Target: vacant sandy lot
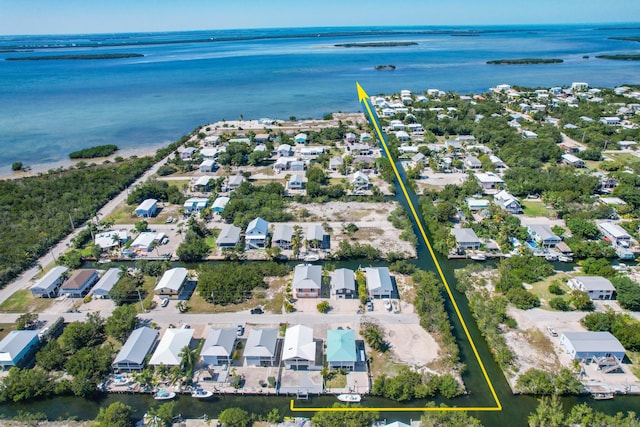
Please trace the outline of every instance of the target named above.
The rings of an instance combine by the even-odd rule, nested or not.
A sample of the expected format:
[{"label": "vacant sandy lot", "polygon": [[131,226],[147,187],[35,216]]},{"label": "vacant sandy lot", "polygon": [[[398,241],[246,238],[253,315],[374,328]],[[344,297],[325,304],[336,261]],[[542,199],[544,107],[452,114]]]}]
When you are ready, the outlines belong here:
[{"label": "vacant sandy lot", "polygon": [[433,337],[418,324],[382,324],[387,333],[388,340],[391,344],[391,351],[394,359],[403,362],[416,369],[425,368],[428,363],[435,361],[438,357],[439,347]]}]

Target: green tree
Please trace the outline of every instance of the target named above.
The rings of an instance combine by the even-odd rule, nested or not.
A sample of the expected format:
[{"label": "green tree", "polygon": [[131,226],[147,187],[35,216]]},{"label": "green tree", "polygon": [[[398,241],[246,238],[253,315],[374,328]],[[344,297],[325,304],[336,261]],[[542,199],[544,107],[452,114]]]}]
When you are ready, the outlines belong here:
[{"label": "green tree", "polygon": [[581,311],[593,311],[595,307],[593,302],[585,291],[575,290],[571,292],[570,297],[571,304],[575,307],[576,310]]},{"label": "green tree", "polygon": [[136,424],[133,419],[133,408],[121,402],[114,402],[106,408],[100,408],[100,411],[95,420],[96,424],[96,427],[132,427]]},{"label": "green tree", "polygon": [[318,304],[317,303],[317,308],[318,312],[323,313],[327,313],[331,308],[330,304],[326,301],[323,301]]},{"label": "green tree", "polygon": [[361,333],[365,340],[368,345],[373,349],[380,352],[385,352],[388,350],[389,346],[385,339],[383,331],[381,327],[372,323],[362,324],[363,328]]},{"label": "green tree", "polygon": [[68,354],[72,354],[85,347],[95,347],[101,344],[104,340],[104,320],[100,317],[99,313],[89,313],[85,322],[72,322],[65,328],[62,334],[58,339],[61,349]]},{"label": "green tree", "polygon": [[530,415],[528,419],[529,425],[531,427],[560,427],[566,425],[564,421],[564,413],[562,405],[557,396],[555,395],[550,398],[543,398],[539,400],[539,404],[535,412]]},{"label": "green tree", "polygon": [[15,330],[26,330],[33,329],[38,321],[39,315],[36,313],[24,313],[17,318],[15,322]]},{"label": "green tree", "polygon": [[[325,411],[315,413],[311,420],[313,425],[317,427],[335,427],[339,426],[352,427],[369,427],[380,417],[377,411],[350,411]],[[333,408],[342,408],[359,407],[357,406],[350,406],[346,404],[334,403]]]},{"label": "green tree", "polygon": [[134,302],[138,300],[138,282],[133,278],[126,274],[125,273],[109,292],[109,298],[118,306],[128,303]]},{"label": "green tree", "polygon": [[12,171],[21,171],[23,168],[23,163],[21,162],[14,162],[11,167],[12,169]]},{"label": "green tree", "polygon": [[148,415],[158,423],[158,426],[169,427],[173,424],[173,420],[176,414],[175,409],[175,402],[166,402],[157,407],[151,408],[148,411]]},{"label": "green tree", "polygon": [[[469,416],[466,411],[459,411],[425,411],[420,420],[420,425],[423,427],[456,427],[460,426],[471,427],[482,427],[482,423],[476,418]],[[426,407],[434,408],[436,407],[434,402],[428,402]],[[446,404],[441,404],[440,408],[448,408]]]},{"label": "green tree", "polygon": [[192,372],[198,359],[198,353],[196,349],[192,349],[188,346],[186,346],[180,351],[179,355],[181,362],[180,366],[187,374],[187,376],[191,376],[188,374]]},{"label": "green tree", "polygon": [[146,232],[148,229],[148,222],[145,220],[141,220],[134,223],[134,227],[135,231],[139,233]]},{"label": "green tree", "polygon": [[106,319],[105,330],[108,335],[123,343],[136,326],[139,320],[137,316],[137,311],[134,305],[122,305],[114,309],[111,316]]},{"label": "green tree", "polygon": [[224,426],[229,427],[244,427],[248,425],[251,421],[251,417],[249,413],[240,408],[235,407],[231,407],[224,410],[219,414],[218,419]]},{"label": "green tree", "polygon": [[575,236],[576,235],[581,238],[586,239],[594,239],[599,238],[600,232],[596,224],[590,221],[585,220],[577,218],[571,218],[566,221],[567,226]]},{"label": "green tree", "polygon": [[66,360],[66,358],[57,340],[54,339],[50,341],[36,353],[36,365],[47,371],[57,371],[62,369]]},{"label": "green tree", "polygon": [[627,277],[615,277],[611,279],[612,284],[615,286],[617,295],[617,300],[621,307],[633,311],[640,311],[640,285]]}]

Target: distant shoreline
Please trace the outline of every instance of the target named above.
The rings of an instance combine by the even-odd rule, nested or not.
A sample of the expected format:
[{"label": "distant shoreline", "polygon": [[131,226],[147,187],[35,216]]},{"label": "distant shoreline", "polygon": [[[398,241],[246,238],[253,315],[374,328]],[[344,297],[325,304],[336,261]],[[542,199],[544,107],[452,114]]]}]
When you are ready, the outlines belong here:
[{"label": "distant shoreline", "polygon": [[6,61],[30,61],[53,60],[103,60],[116,59],[131,58],[144,57],[144,54],[134,53],[112,53],[110,54],[107,53],[103,54],[86,54],[64,55],[55,55],[35,56],[13,57],[5,58]]},{"label": "distant shoreline", "polygon": [[640,54],[616,54],[614,55],[597,55],[596,58],[601,59],[610,60],[635,61],[639,61],[640,59]]},{"label": "distant shoreline", "polygon": [[551,58],[523,58],[519,59],[507,59],[491,60],[486,62],[487,64],[492,65],[516,65],[539,64],[549,64],[564,63],[563,59]]},{"label": "distant shoreline", "polygon": [[349,43],[335,44],[334,47],[349,48],[358,48],[381,47],[401,47],[418,45],[418,42],[357,42],[353,43]]}]

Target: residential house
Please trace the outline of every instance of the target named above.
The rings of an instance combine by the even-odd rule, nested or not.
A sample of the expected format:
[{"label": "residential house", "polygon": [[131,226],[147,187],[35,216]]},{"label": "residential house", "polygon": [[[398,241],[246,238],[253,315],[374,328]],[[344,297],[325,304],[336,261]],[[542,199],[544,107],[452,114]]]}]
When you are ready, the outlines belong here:
[{"label": "residential house", "polygon": [[538,136],[535,132],[527,130],[523,130],[522,133],[523,138],[530,139],[536,139]]},{"label": "residential house", "polygon": [[518,199],[514,196],[508,193],[505,189],[494,195],[494,202],[503,209],[512,214],[519,214],[523,212],[521,205]]},{"label": "residential house", "polygon": [[614,299],[616,289],[608,279],[600,276],[577,276],[568,280],[568,284],[571,289],[583,291],[587,293],[591,300],[609,300]]},{"label": "residential house", "polygon": [[541,246],[545,248],[554,248],[560,241],[561,243],[561,238],[553,233],[548,225],[540,224],[532,224],[527,227],[528,234],[533,240]]},{"label": "residential house", "polygon": [[199,171],[203,173],[207,173],[214,172],[216,169],[215,160],[211,159],[205,159],[200,163],[199,167]]},{"label": "residential house", "polygon": [[68,268],[63,266],[56,266],[49,271],[30,288],[33,296],[39,295],[40,297],[53,298],[58,296],[58,290],[64,281]]},{"label": "residential house", "polygon": [[[255,135],[254,140],[257,144],[262,144],[268,142],[270,139],[270,135],[267,133],[259,133]],[[263,150],[261,151],[265,151],[267,150]]]},{"label": "residential house", "polygon": [[297,325],[287,328],[285,335],[282,354],[282,360],[286,369],[295,370],[321,370],[323,363],[322,340],[314,340],[313,335],[313,328],[302,325]]},{"label": "residential house", "polygon": [[610,116],[612,117],[601,117],[599,121],[604,124],[609,125],[616,126],[620,125],[621,122],[619,118],[615,116]]},{"label": "residential house", "polygon": [[290,168],[291,164],[298,161],[297,158],[293,157],[279,157],[274,164],[273,167],[276,172],[280,172],[291,169]]},{"label": "residential house", "polygon": [[114,230],[110,231],[96,234],[94,238],[94,244],[98,246],[103,250],[107,250],[112,248],[117,247],[122,244],[129,240],[129,237],[126,230]]},{"label": "residential house", "polygon": [[202,176],[197,179],[193,186],[195,191],[203,192],[207,192],[210,191],[210,183],[213,178],[213,177],[205,175],[206,176]]},{"label": "residential house", "polygon": [[457,154],[462,151],[462,146],[460,142],[456,140],[446,140],[445,143],[445,147],[449,153]]},{"label": "residential house", "polygon": [[401,131],[397,131],[395,134],[396,137],[399,142],[406,142],[410,140],[409,134],[405,131],[403,130]]},{"label": "residential house", "polygon": [[419,147],[414,145],[404,144],[403,144],[398,147],[398,151],[402,154],[415,154],[419,152]]},{"label": "residential house", "polygon": [[185,347],[190,348],[191,341],[194,333],[194,329],[187,328],[182,328],[178,329],[174,328],[168,328],[165,332],[150,360],[149,364],[153,366],[158,366],[162,365],[167,366],[181,366],[181,358],[180,354]]},{"label": "residential house", "polygon": [[365,271],[367,286],[370,297],[375,298],[391,298],[393,291],[393,286],[388,267],[367,267]]},{"label": "residential house", "polygon": [[324,147],[320,146],[308,146],[300,148],[300,152],[301,156],[306,157],[311,157],[313,158],[318,156],[324,153]]},{"label": "residential house", "polygon": [[277,154],[283,157],[287,157],[293,155],[293,151],[291,146],[288,144],[282,144],[277,147]]},{"label": "residential house", "polygon": [[482,167],[482,163],[477,157],[473,156],[467,156],[464,160],[464,164],[466,169],[474,170],[477,169],[481,169]]},{"label": "residential house", "polygon": [[243,354],[247,366],[277,366],[278,362],[276,355],[278,336],[278,329],[274,328],[263,328],[259,329],[253,328],[249,330]]},{"label": "residential house", "polygon": [[346,146],[348,152],[354,155],[367,155],[372,154],[372,149],[370,145],[366,144],[355,143],[350,145]]},{"label": "residential house", "polygon": [[231,191],[236,189],[242,185],[245,181],[245,180],[244,176],[240,175],[235,175],[230,177],[229,177],[227,185],[228,190]]},{"label": "residential house", "polygon": [[504,186],[504,181],[497,175],[488,171],[487,173],[474,173],[474,175],[477,180],[479,184],[483,189],[486,194],[492,193],[496,190],[501,190]]},{"label": "residential house", "polygon": [[192,147],[187,147],[181,151],[180,152],[180,158],[183,160],[190,160],[193,156],[197,150],[196,148]]},{"label": "residential house", "polygon": [[262,143],[259,143],[254,147],[253,152],[265,152],[267,151],[267,147],[266,144]]},{"label": "residential house", "polygon": [[199,212],[205,209],[209,202],[208,198],[197,197],[193,197],[188,199],[184,202],[183,207],[186,213],[192,213]]},{"label": "residential house", "polygon": [[502,160],[498,157],[494,155],[490,155],[489,158],[491,162],[496,168],[501,169],[506,167],[506,166]]},{"label": "residential house", "polygon": [[204,364],[209,366],[230,365],[233,357],[233,352],[235,348],[237,333],[235,329],[228,328],[222,329],[215,328],[210,330],[204,343],[200,354],[204,362]]},{"label": "residential house", "polygon": [[479,249],[482,243],[475,233],[473,229],[469,228],[451,228],[451,233],[454,237],[456,241],[458,248],[466,250],[466,249],[470,249],[475,250]]},{"label": "residential house", "polygon": [[245,239],[246,245],[248,249],[264,249],[265,247],[266,241],[268,234],[269,223],[262,218],[258,217],[249,223],[245,232]]},{"label": "residential house", "polygon": [[396,130],[404,130],[406,126],[405,125],[401,120],[397,120],[396,118],[396,120],[392,120],[390,121],[390,125],[391,129]]},{"label": "residential house", "polygon": [[132,243],[129,247],[133,250],[136,250],[144,252],[150,252],[154,248],[156,244],[165,233],[145,232],[141,232],[138,236]]},{"label": "residential house", "polygon": [[65,295],[70,298],[82,298],[87,295],[92,286],[99,280],[98,272],[94,269],[79,269],[66,281],[62,285],[59,290],[60,295]]},{"label": "residential house", "polygon": [[583,361],[590,361],[594,358],[609,357],[614,357],[619,361],[623,361],[625,354],[625,349],[619,341],[610,332],[596,331],[589,331],[587,332],[563,332],[560,338],[560,343],[571,357]]},{"label": "residential house", "polygon": [[335,156],[330,159],[329,164],[329,169],[332,171],[336,172],[341,170],[344,164],[344,161],[342,157]]},{"label": "residential house", "polygon": [[564,163],[568,165],[573,166],[577,168],[583,168],[585,165],[584,160],[581,159],[571,154],[566,154],[566,153],[561,155],[561,158]]},{"label": "residential house", "polygon": [[182,267],[175,267],[177,268],[170,269],[165,272],[157,284],[153,292],[158,295],[169,296],[175,296],[179,295],[187,281],[187,269]]},{"label": "residential house", "polygon": [[287,250],[292,248],[293,230],[292,226],[288,224],[278,223],[275,225],[272,240],[272,244],[281,249]]},{"label": "residential house", "polygon": [[123,271],[119,268],[110,268],[105,272],[96,284],[91,291],[91,295],[98,298],[108,298],[111,290],[117,283],[119,281]]},{"label": "residential house", "polygon": [[346,133],[345,137],[346,143],[351,144],[355,143],[356,141],[356,136],[354,133],[350,132],[348,133]]},{"label": "residential house", "polygon": [[418,153],[414,155],[411,159],[411,164],[414,168],[417,167],[422,167],[427,161],[427,160],[426,156],[422,153],[418,152]]},{"label": "residential house", "polygon": [[586,91],[589,87],[588,83],[584,82],[572,82],[571,87],[572,92]]},{"label": "residential house", "polygon": [[358,359],[356,350],[355,333],[354,329],[327,329],[327,344],[326,357],[329,370],[330,369],[344,368],[351,371],[354,370]]},{"label": "residential house", "polygon": [[468,208],[473,212],[475,212],[483,210],[488,208],[490,204],[490,201],[486,199],[467,198],[466,201]]},{"label": "residential house", "polygon": [[298,133],[294,138],[294,142],[295,140],[296,144],[306,144],[307,142],[307,134],[303,133]]},{"label": "residential house", "polygon": [[212,207],[212,211],[219,214],[223,212],[226,206],[229,202],[231,198],[224,196],[220,196],[215,199],[213,204]]},{"label": "residential house", "polygon": [[292,286],[295,292],[296,298],[316,298],[320,297],[322,281],[322,267],[318,265],[300,264],[295,267],[293,275]]},{"label": "residential house", "polygon": [[365,132],[360,135],[360,142],[363,143],[367,143],[373,140],[372,136],[368,133]]},{"label": "residential house", "polygon": [[155,199],[145,199],[135,210],[135,214],[139,217],[151,217],[155,215],[158,209],[157,204],[158,201]]},{"label": "residential house", "polygon": [[13,367],[24,367],[30,360],[39,346],[38,332],[30,330],[15,330],[10,332],[0,342],[0,366],[3,370],[7,370]]},{"label": "residential house", "polygon": [[344,268],[334,270],[331,274],[331,287],[333,292],[338,299],[354,298],[357,296],[354,271]]},{"label": "residential house", "polygon": [[310,247],[317,248],[325,248],[324,242],[325,238],[325,232],[324,228],[320,225],[314,224],[308,225],[306,239]]},{"label": "residential house", "polygon": [[200,155],[205,159],[216,160],[218,157],[220,153],[225,151],[225,148],[204,148],[200,151]]},{"label": "residential house", "polygon": [[216,245],[220,248],[235,248],[238,244],[240,240],[241,229],[231,224],[226,224],[222,226],[219,236],[218,234],[216,241]]},{"label": "residential house", "polygon": [[128,372],[141,371],[145,368],[147,356],[150,354],[157,341],[159,335],[158,331],[149,327],[144,326],[134,330],[130,335],[114,360],[113,365],[114,369],[120,372]]},{"label": "residential house", "polygon": [[631,243],[631,237],[629,233],[619,225],[612,222],[601,222],[597,224],[601,231],[607,240],[608,239],[615,245],[626,247],[628,248]]},{"label": "residential house", "polygon": [[355,168],[359,170],[372,170],[375,166],[376,160],[372,157],[368,156],[364,156],[358,155],[360,156],[355,156],[355,157],[352,164],[354,168]]},{"label": "residential house", "polygon": [[351,179],[351,182],[353,186],[355,191],[363,191],[368,190],[369,186],[369,180],[368,176],[363,173],[359,171],[356,171],[353,175]]},{"label": "residential house", "polygon": [[300,190],[304,189],[304,176],[300,174],[293,174],[287,183],[287,188],[291,190]]}]

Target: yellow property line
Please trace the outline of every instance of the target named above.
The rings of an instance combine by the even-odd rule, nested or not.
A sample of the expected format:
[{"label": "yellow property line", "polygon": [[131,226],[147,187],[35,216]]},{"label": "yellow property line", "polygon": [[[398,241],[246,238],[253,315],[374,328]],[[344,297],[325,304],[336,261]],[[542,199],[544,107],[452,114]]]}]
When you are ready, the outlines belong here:
[{"label": "yellow property line", "polygon": [[369,97],[359,84],[356,82],[359,100],[363,104],[390,163],[423,239],[427,247],[452,304],[476,358],[496,404],[496,407],[449,407],[445,408],[433,407],[382,407],[324,408],[296,408],[293,398],[290,403],[290,411],[312,411],[316,412],[335,411],[368,411],[372,410],[391,411],[502,411],[502,406],[489,377],[465,322],[463,318],[431,245],[401,177],[389,150],[376,113],[371,108]]}]

